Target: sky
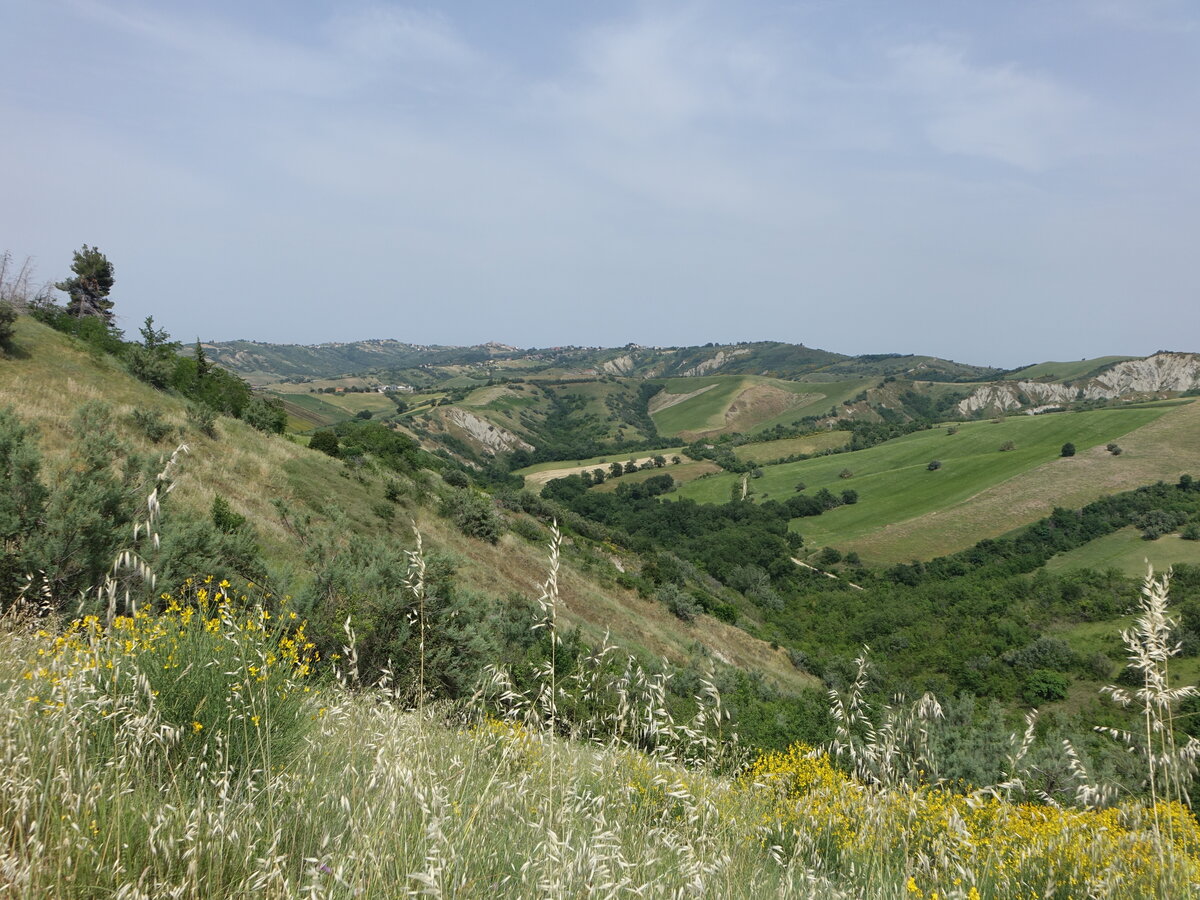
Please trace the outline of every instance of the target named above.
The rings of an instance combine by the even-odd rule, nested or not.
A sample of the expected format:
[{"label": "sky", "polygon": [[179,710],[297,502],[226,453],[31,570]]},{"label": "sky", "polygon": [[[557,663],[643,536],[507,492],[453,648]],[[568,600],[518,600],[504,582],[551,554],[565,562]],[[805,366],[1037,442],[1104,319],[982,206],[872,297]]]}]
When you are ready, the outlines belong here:
[{"label": "sky", "polygon": [[779,340],[845,353],[915,352],[997,367],[1169,349],[1200,351],[1200,5],[1190,0],[930,0],[563,3],[559,0],[453,0],[432,4],[298,0],[0,0],[0,250],[34,261],[39,281],[66,278],[75,248],[97,245],[115,265],[114,309],[130,337],[148,314],[176,338],[311,343],[388,337],[416,343],[617,346]]}]

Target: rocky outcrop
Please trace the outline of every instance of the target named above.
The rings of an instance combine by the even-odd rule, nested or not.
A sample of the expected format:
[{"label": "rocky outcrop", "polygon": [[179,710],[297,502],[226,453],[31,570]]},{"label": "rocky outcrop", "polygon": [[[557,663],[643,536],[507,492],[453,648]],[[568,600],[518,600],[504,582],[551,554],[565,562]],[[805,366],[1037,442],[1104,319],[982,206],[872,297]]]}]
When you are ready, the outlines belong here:
[{"label": "rocky outcrop", "polygon": [[728,352],[721,350],[717,352],[715,356],[683,371],[680,375],[687,377],[703,375],[722,367],[737,357],[750,354],[752,351],[746,348],[738,348]]},{"label": "rocky outcrop", "polygon": [[599,368],[604,374],[615,375],[625,375],[632,371],[635,365],[634,360],[627,354],[606,362]]},{"label": "rocky outcrop", "polygon": [[531,451],[535,448],[514,434],[482,418],[467,410],[457,407],[451,407],[445,412],[448,422],[463,430],[471,438],[492,453],[513,451],[517,449]]},{"label": "rocky outcrop", "polygon": [[1146,358],[1129,360],[1116,364],[1096,377],[1076,383],[1048,383],[1029,381],[1004,381],[983,385],[957,405],[960,415],[968,416],[979,410],[1005,411],[1032,406],[1050,406],[1088,399],[1110,399],[1139,394],[1156,394],[1164,392],[1178,392],[1200,387],[1200,356],[1189,353],[1158,353]]},{"label": "rocky outcrop", "polygon": [[964,416],[969,415],[980,409],[1010,410],[1032,405],[1046,405],[1070,402],[1076,399],[1078,392],[1076,388],[1063,384],[1020,381],[1016,382],[998,382],[982,386],[958,404],[958,411]]},{"label": "rocky outcrop", "polygon": [[1118,363],[1092,380],[1095,386],[1112,392],[1109,396],[1118,396],[1130,393],[1173,391],[1184,391],[1200,386],[1200,356],[1189,353],[1159,353],[1149,357]]}]

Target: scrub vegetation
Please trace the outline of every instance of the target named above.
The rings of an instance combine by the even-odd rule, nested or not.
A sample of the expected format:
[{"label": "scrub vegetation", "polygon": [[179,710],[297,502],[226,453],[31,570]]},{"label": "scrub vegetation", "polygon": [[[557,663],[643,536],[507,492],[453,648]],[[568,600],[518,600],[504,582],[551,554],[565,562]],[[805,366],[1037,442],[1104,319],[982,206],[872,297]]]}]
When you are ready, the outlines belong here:
[{"label": "scrub vegetation", "polygon": [[[277,384],[280,402],[214,363],[210,345],[178,346],[148,318],[135,342],[112,329],[103,278],[68,308],[18,298],[0,366],[0,717],[1,877],[5,896],[532,896],[1189,897],[1200,882],[1200,836],[1190,798],[1199,738],[1200,615],[1198,406],[1183,397],[1114,405],[1089,401],[1050,416],[947,418],[977,371],[910,357],[846,358],[805,349],[802,370],[784,371],[788,345],[519,354],[495,346],[467,360],[461,348],[381,348],[406,360],[407,391],[395,372]],[[834,375],[866,385],[815,414],[783,419],[775,402],[824,392]],[[662,417],[701,401],[710,433],[684,444],[661,433]],[[1136,579],[1138,546],[1175,576]],[[78,279],[104,264],[100,251],[84,247]],[[904,381],[912,360],[944,381]],[[290,357],[317,367],[319,347]]]}]

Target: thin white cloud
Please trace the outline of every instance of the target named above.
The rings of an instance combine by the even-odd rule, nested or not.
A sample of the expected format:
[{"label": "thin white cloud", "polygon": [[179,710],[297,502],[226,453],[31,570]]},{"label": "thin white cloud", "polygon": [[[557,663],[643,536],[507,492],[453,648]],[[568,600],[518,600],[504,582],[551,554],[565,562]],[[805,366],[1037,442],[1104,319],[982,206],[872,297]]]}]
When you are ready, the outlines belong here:
[{"label": "thin white cloud", "polygon": [[653,141],[719,120],[755,118],[769,114],[780,67],[767,48],[749,36],[719,31],[693,14],[677,13],[670,15],[651,15],[591,29],[577,44],[576,70],[543,87],[543,96],[562,113],[602,137],[627,142]]},{"label": "thin white cloud", "polygon": [[1195,4],[1189,0],[1084,0],[1083,7],[1087,14],[1102,22],[1121,28],[1156,33],[1190,34],[1200,30],[1200,21]]},{"label": "thin white cloud", "polygon": [[346,57],[382,63],[416,63],[456,67],[476,64],[478,55],[462,38],[444,16],[396,6],[371,6],[366,8],[339,13],[329,23],[328,30],[337,49]]},{"label": "thin white cloud", "polygon": [[1092,137],[1086,118],[1092,105],[1084,95],[1045,76],[1030,73],[1012,65],[987,66],[970,63],[964,52],[940,43],[904,45],[892,51],[894,89],[915,104],[915,113],[930,144],[942,152],[988,159],[1026,170],[1040,171],[1088,152]]}]

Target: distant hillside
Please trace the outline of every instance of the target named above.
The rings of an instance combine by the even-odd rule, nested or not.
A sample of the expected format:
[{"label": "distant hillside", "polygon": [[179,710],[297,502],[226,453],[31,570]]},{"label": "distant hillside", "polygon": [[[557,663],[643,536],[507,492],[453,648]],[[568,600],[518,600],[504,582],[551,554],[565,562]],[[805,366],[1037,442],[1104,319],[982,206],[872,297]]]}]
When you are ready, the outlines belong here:
[{"label": "distant hillside", "polygon": [[1078,364],[1049,363],[1023,370],[994,383],[981,386],[957,406],[962,415],[1040,407],[1064,406],[1077,401],[1093,401],[1135,397],[1151,399],[1200,390],[1200,356],[1194,353],[1160,352],[1144,359],[1111,357],[1101,360],[1085,360]]},{"label": "distant hillside", "polygon": [[299,378],[319,379],[352,375],[397,375],[407,370],[460,368],[487,372],[492,375],[533,374],[639,377],[693,377],[713,374],[754,375],[788,380],[822,374],[828,378],[880,375],[892,375],[931,381],[982,380],[1000,374],[999,370],[957,363],[928,356],[877,354],[856,357],[784,342],[762,342],[665,348],[630,345],[621,348],[563,347],[522,349],[495,343],[472,346],[419,345],[392,340],[367,340],[358,342],[305,345],[236,341],[204,343],[205,350],[221,365],[254,381],[265,382]]}]

